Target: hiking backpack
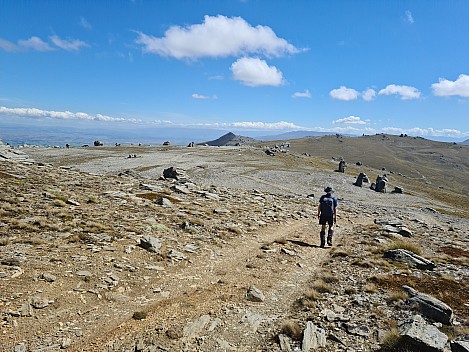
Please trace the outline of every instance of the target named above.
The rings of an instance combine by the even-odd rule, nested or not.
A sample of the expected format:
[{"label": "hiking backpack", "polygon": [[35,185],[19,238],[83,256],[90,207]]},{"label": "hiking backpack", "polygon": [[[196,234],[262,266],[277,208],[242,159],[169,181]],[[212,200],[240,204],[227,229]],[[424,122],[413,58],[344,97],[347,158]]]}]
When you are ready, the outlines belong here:
[{"label": "hiking backpack", "polygon": [[329,195],[324,195],[326,196],[321,197],[320,202],[320,206],[321,214],[323,214],[323,216],[328,216],[326,217],[333,216],[334,212],[334,199],[333,197]]}]

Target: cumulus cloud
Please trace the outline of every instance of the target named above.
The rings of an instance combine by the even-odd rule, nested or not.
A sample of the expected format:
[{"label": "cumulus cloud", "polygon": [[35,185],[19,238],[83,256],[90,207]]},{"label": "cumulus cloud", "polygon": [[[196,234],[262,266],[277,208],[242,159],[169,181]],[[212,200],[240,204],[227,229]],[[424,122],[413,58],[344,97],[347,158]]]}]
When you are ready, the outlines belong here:
[{"label": "cumulus cloud", "polygon": [[307,88],[304,92],[296,92],[291,96],[294,98],[311,98],[311,94]]},{"label": "cumulus cloud", "polygon": [[431,85],[433,92],[433,94],[437,96],[454,96],[469,97],[469,75],[461,74],[456,81],[452,81],[440,78],[439,83],[435,83]]},{"label": "cumulus cloud", "polygon": [[404,100],[419,99],[421,94],[419,90],[414,87],[402,85],[398,85],[392,84],[390,85],[389,85],[385,88],[380,90],[378,94],[383,95],[400,95],[401,99]]},{"label": "cumulus cloud", "polygon": [[362,121],[360,117],[353,116],[349,116],[349,117],[344,118],[333,121],[333,124],[351,124],[351,125],[355,124],[359,124],[363,125],[368,123],[367,122],[363,120]]},{"label": "cumulus cloud", "polygon": [[413,16],[411,11],[407,10],[406,12],[405,10],[406,21],[411,24],[415,23],[414,22]]},{"label": "cumulus cloud", "polygon": [[207,96],[195,93],[193,95],[192,93],[192,98],[195,99],[217,99],[219,98],[215,95],[211,96]]},{"label": "cumulus cloud", "polygon": [[369,88],[361,93],[361,96],[363,100],[368,101],[372,101],[376,96],[376,91],[373,89]]},{"label": "cumulus cloud", "polygon": [[54,35],[50,37],[51,41],[58,47],[64,50],[69,51],[78,51],[82,48],[85,47],[89,47],[89,44],[85,43],[85,42],[78,39],[68,39],[66,40],[62,39],[56,35]]},{"label": "cumulus cloud", "polygon": [[432,128],[422,128],[416,127],[408,129],[392,127],[386,127],[381,130],[386,133],[397,134],[405,134],[417,136],[425,136],[442,137],[446,137],[463,138],[461,137],[469,136],[469,132],[463,132],[458,130],[452,129],[442,129],[440,130]]},{"label": "cumulus cloud", "polygon": [[283,74],[274,66],[269,66],[265,61],[258,58],[245,58],[247,57],[239,59],[231,65],[231,69],[234,79],[239,81],[243,84],[251,87],[258,86],[279,86],[283,84]]},{"label": "cumulus cloud", "polygon": [[131,123],[141,122],[137,119],[133,119],[117,118],[100,114],[92,115],[86,113],[80,112],[61,111],[57,111],[43,110],[35,108],[9,108],[0,106],[0,115],[16,116],[20,117],[31,118],[48,118],[64,120],[90,120],[112,122],[133,122]]},{"label": "cumulus cloud", "polygon": [[359,92],[354,89],[348,88],[344,86],[339,87],[341,88],[331,90],[329,94],[333,99],[346,101],[355,100],[359,97]]},{"label": "cumulus cloud", "polygon": [[144,52],[180,59],[195,59],[205,57],[225,57],[251,54],[264,55],[268,57],[276,57],[288,54],[294,54],[301,51],[282,38],[278,37],[270,27],[260,25],[253,27],[241,17],[211,16],[206,15],[202,24],[195,24],[184,27],[178,26],[171,26],[161,38],[156,37],[137,31],[138,36],[136,40],[137,44],[141,45]]}]

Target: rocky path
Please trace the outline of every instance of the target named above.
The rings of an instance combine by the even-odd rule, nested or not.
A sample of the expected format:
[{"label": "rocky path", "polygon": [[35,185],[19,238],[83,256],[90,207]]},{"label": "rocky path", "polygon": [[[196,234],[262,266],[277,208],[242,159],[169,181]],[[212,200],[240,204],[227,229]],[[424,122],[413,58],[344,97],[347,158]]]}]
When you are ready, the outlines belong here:
[{"label": "rocky path", "polygon": [[[196,344],[201,351],[216,350],[255,350],[256,345],[261,349],[271,342],[274,332],[271,327],[279,326],[288,314],[296,299],[304,293],[312,276],[318,265],[328,254],[328,249],[321,249],[316,245],[317,239],[310,219],[266,229],[253,238],[239,238],[223,248],[212,248],[193,260],[185,267],[166,271],[163,290],[170,293],[169,297],[152,304],[133,308],[147,312],[147,317],[143,320],[125,319],[114,321],[114,327],[110,326],[108,331],[97,334],[72,346],[72,351],[90,351],[90,346],[97,351],[104,351],[104,346],[116,349],[120,342],[125,345],[146,335],[150,335],[169,350],[182,350]],[[250,302],[245,295],[251,286],[257,287],[265,297],[264,302]],[[201,328],[191,327],[191,323],[205,316],[206,320]],[[176,341],[166,334],[167,330],[174,331],[174,337],[183,337]],[[259,333],[265,335],[259,339]]]}]

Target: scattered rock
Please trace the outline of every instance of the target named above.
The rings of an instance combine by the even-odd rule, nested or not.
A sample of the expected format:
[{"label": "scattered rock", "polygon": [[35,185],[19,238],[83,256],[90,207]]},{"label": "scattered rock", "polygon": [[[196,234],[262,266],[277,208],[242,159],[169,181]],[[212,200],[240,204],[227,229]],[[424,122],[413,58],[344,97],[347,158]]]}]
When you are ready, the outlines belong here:
[{"label": "scattered rock", "polygon": [[403,286],[403,289],[408,293],[410,297],[408,301],[409,303],[417,308],[422,315],[431,320],[442,323],[446,325],[451,325],[453,318],[453,310],[445,303],[429,295],[419,292],[408,286]]},{"label": "scattered rock", "polygon": [[419,315],[414,315],[414,316],[406,320],[399,322],[399,330],[403,344],[412,346],[415,351],[442,351],[448,341],[448,337],[437,329],[434,325],[429,324]]},{"label": "scattered rock", "polygon": [[310,321],[308,321],[305,329],[303,334],[302,347],[302,352],[308,352],[317,348],[326,346],[326,339],[325,330],[316,326]]},{"label": "scattered rock", "polygon": [[389,250],[384,253],[384,257],[393,260],[405,263],[409,265],[414,266],[422,270],[432,270],[436,268],[436,265],[432,262],[408,250],[402,249],[396,249],[394,250]]},{"label": "scattered rock", "polygon": [[162,245],[161,240],[158,238],[153,237],[149,236],[147,236],[140,239],[140,244],[139,242],[138,246],[150,252],[157,253],[159,253],[160,250]]},{"label": "scattered rock", "polygon": [[265,298],[264,294],[256,287],[254,286],[250,286],[246,294],[246,298],[250,301],[255,302],[264,302]]}]

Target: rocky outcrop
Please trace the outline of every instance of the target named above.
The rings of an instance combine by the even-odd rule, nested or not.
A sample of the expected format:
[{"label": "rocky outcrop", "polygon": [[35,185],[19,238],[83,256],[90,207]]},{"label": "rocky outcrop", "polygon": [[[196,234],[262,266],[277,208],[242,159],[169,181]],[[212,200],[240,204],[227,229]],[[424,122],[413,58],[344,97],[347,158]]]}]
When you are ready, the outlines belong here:
[{"label": "rocky outcrop", "polygon": [[410,347],[413,351],[432,352],[443,351],[444,348],[448,340],[447,336],[438,330],[438,328],[433,325],[429,324],[419,315],[414,315],[414,316],[399,323],[399,331],[401,335],[401,343],[408,348]]},{"label": "rocky outcrop", "polygon": [[384,258],[386,258],[408,264],[422,270],[431,270],[435,269],[436,265],[432,262],[408,250],[404,249],[396,249],[394,250],[389,250],[384,253]]},{"label": "rocky outcrop", "polygon": [[447,325],[451,325],[453,318],[453,310],[448,305],[441,301],[431,296],[417,291],[411,287],[407,286],[403,286],[403,289],[408,293],[410,297],[408,301],[409,304],[417,309],[422,315],[431,320],[437,322]]}]

